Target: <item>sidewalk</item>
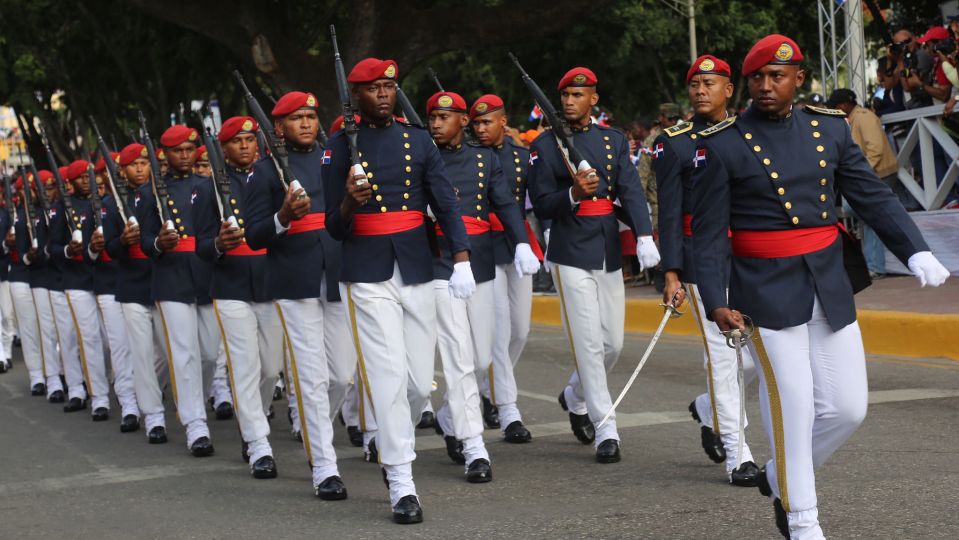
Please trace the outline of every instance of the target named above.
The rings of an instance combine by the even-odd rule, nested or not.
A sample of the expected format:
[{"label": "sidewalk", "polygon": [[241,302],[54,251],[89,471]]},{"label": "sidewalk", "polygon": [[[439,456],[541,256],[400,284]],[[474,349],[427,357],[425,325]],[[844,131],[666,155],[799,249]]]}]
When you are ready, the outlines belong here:
[{"label": "sidewalk", "polygon": [[[959,278],[953,276],[940,288],[920,288],[915,278],[910,276],[895,276],[877,280],[868,288],[856,296],[859,320],[866,352],[872,354],[915,357],[941,357],[959,360]],[[626,293],[626,332],[655,332],[662,316],[661,296],[650,286],[627,286]],[[532,319],[535,324],[561,325],[559,297],[543,295],[534,297]],[[685,316],[668,322],[665,333],[675,335],[700,335],[694,317]]]}]

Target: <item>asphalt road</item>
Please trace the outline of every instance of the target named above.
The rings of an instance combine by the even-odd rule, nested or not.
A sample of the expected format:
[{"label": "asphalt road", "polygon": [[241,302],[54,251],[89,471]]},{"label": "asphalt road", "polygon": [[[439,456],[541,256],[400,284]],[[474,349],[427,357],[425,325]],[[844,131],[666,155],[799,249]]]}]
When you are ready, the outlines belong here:
[{"label": "asphalt road", "polygon": [[[234,421],[211,421],[216,456],[203,459],[191,458],[172,410],[168,420],[170,444],[148,446],[144,433],[120,434],[116,415],[107,423],[92,424],[88,411],[70,414],[29,394],[24,364],[16,358],[13,371],[0,376],[0,528],[1,538],[285,538],[777,538],[771,505],[756,489],[728,486],[721,466],[710,463],[700,447],[698,430],[685,411],[690,400],[704,388],[700,349],[694,339],[663,338],[620,410],[623,461],[614,465],[595,464],[591,448],[578,443],[569,432],[566,416],[554,401],[572,366],[565,337],[555,328],[535,328],[517,372],[521,392],[520,405],[535,440],[526,446],[501,443],[498,431],[486,431],[495,480],[482,486],[465,483],[462,467],[449,462],[439,436],[420,430],[414,472],[427,521],[420,525],[402,527],[391,523],[387,495],[377,467],[362,460],[360,450],[349,446],[344,429],[335,427],[341,471],[350,493],[347,501],[325,502],[313,497],[302,447],[291,439],[285,414],[272,421],[279,479],[253,481],[240,457],[240,441]],[[869,364],[871,406],[862,428],[818,473],[820,518],[830,538],[959,538],[955,487],[959,478],[959,363],[945,360],[871,357]],[[622,359],[609,378],[617,393],[636,364],[650,336],[629,335]],[[769,458],[768,444],[760,426],[755,385],[749,389],[748,411],[757,421],[746,433],[758,461]]]}]

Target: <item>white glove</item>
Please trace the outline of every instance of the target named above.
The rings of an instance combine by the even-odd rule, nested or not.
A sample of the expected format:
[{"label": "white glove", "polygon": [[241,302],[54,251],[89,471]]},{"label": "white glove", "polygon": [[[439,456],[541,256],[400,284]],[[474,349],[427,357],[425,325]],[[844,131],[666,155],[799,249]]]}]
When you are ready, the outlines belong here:
[{"label": "white glove", "polygon": [[930,251],[922,251],[914,254],[909,258],[907,264],[909,269],[918,279],[922,287],[928,286],[937,287],[943,284],[949,276],[949,272],[936,258]]},{"label": "white glove", "polygon": [[660,262],[660,254],[651,236],[640,236],[637,241],[637,255],[640,265],[641,272],[654,267]]},{"label": "white glove", "polygon": [[538,259],[532,251],[529,243],[520,243],[516,245],[514,259],[514,265],[519,276],[535,274],[540,269],[540,264]]},{"label": "white glove", "polygon": [[547,247],[549,245],[550,231],[552,229],[545,229],[543,232],[544,242]]},{"label": "white glove", "polygon": [[470,261],[454,263],[453,272],[449,281],[449,289],[452,296],[458,299],[466,299],[472,296],[476,289],[476,283],[470,265]]}]

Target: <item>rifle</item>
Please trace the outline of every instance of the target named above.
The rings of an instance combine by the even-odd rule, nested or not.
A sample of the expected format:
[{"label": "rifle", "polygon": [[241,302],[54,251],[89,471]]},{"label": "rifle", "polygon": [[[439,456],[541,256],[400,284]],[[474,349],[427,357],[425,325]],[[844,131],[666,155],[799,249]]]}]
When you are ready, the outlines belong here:
[{"label": "rifle", "polygon": [[127,196],[127,190],[121,179],[115,162],[112,158],[104,140],[100,133],[95,119],[91,116],[89,120],[94,130],[97,141],[98,150],[105,161],[107,174],[106,179],[110,190],[117,202],[117,209],[124,222],[127,222],[134,226],[138,225],[137,221],[128,205]]},{"label": "rifle", "polygon": [[160,167],[156,155],[154,146],[146,125],[146,120],[141,110],[138,110],[138,120],[146,147],[151,168],[151,174],[153,179],[152,186],[153,191],[158,207],[158,214],[168,230],[175,231],[174,221],[169,208],[167,187],[165,181],[160,173]]},{"label": "rifle", "polygon": [[101,212],[102,206],[102,201],[100,197],[96,181],[95,167],[93,163],[89,161],[88,168],[88,176],[90,188],[90,197],[94,223],[96,232],[103,233],[102,218]]},{"label": "rifle", "polygon": [[263,110],[247,86],[242,76],[238,70],[234,70],[234,76],[241,88],[248,105],[259,126],[270,152],[270,156],[274,163],[280,182],[287,191],[296,191],[302,188],[289,166],[288,153],[286,148],[269,128],[273,123]]},{"label": "rifle", "polygon": [[60,173],[57,162],[45,133],[41,124],[40,129],[41,141],[46,153],[49,165],[52,172],[66,212],[65,220],[73,241],[82,242],[82,232],[76,228],[76,224],[79,223],[77,216],[64,181]]},{"label": "rifle", "polygon": [[[330,24],[331,38],[334,54],[335,73],[338,93],[343,108],[344,130],[350,149],[353,166],[351,174],[355,176],[365,175],[359,156],[358,143],[358,128],[351,103],[345,69],[338,48],[335,26]],[[367,179],[356,180],[357,185],[367,184]]]},{"label": "rifle", "polygon": [[[33,160],[30,157],[30,173],[33,177],[37,187],[37,192],[40,204],[38,206],[41,212],[45,224],[49,225],[49,211],[51,207],[50,203],[45,194],[44,187],[40,183],[41,181],[39,173]],[[25,157],[18,146],[18,151],[21,163],[25,163]],[[26,201],[29,201],[30,206],[33,206],[32,197],[25,196]],[[26,172],[26,167],[23,167],[25,174]]]},{"label": "rifle", "polygon": [[426,127],[423,121],[419,116],[415,108],[401,88],[398,82],[396,86],[397,99],[403,112],[403,114],[409,124],[422,128]]},{"label": "rifle", "polygon": [[432,68],[428,68],[428,72],[431,77],[434,81],[440,92],[445,92],[445,90],[442,85],[438,78],[437,74]]},{"label": "rifle", "polygon": [[[30,188],[30,184],[26,168],[21,165],[19,168],[23,179],[24,203],[25,223],[31,247],[38,250],[38,242],[33,224],[30,208],[33,204]],[[34,181],[39,182],[38,178]],[[22,153],[21,155],[21,164],[22,162]]]},{"label": "rifle", "polygon": [[[523,68],[516,57],[511,52],[507,54],[522,74],[522,79],[533,96],[534,100],[541,110],[556,140],[560,153],[567,157],[567,165],[572,170],[574,163],[577,171],[586,170],[592,168],[590,165],[576,149],[573,144],[571,131],[568,125],[558,114],[556,110],[541,89],[530,77]],[[590,175],[595,177],[595,173]]]},{"label": "rifle", "polygon": [[211,176],[213,184],[213,188],[217,195],[218,205],[223,221],[228,221],[233,228],[240,228],[230,199],[231,190],[230,179],[227,173],[223,157],[219,152],[219,147],[208,127],[204,126],[202,116],[197,111],[196,116],[203,128],[201,134],[203,142],[207,149],[211,167]]},{"label": "rifle", "polygon": [[[4,196],[4,200],[6,208],[11,220],[10,233],[15,233],[15,225],[17,218],[17,213],[13,201],[11,180],[9,175],[4,172],[3,174]],[[3,168],[5,172],[5,163]]]}]

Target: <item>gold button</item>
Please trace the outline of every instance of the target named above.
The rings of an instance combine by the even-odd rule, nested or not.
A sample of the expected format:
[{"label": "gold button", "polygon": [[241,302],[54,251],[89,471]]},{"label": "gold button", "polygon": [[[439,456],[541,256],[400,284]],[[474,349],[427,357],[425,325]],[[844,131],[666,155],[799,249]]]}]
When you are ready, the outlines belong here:
[{"label": "gold button", "polygon": [[607,159],[612,160],[613,158],[614,157],[610,154],[607,154]]},{"label": "gold button", "polygon": [[825,220],[826,219],[828,219],[828,212],[823,211],[821,215],[821,218]]},{"label": "gold button", "polygon": [[794,225],[799,223],[799,218],[797,217],[793,217],[792,220],[791,220]]},{"label": "gold button", "polygon": [[168,199],[168,204],[169,206],[173,206],[174,205],[174,201],[172,199]]},{"label": "gold button", "polygon": [[230,203],[234,205],[238,203],[237,202],[235,198],[231,198],[230,201]]},{"label": "gold button", "polygon": [[479,211],[483,210],[482,209],[482,206],[480,205],[476,205],[476,209]]},{"label": "gold button", "polygon": [[768,166],[769,165],[771,164],[771,160],[768,158],[764,158],[763,160],[763,164]]},{"label": "gold button", "polygon": [[403,196],[404,199],[408,200],[410,197],[409,193],[404,193]]},{"label": "gold button", "polygon": [[381,213],[383,213],[387,212],[387,207],[383,206],[381,206],[380,209]]},{"label": "gold button", "polygon": [[411,165],[410,167],[409,165],[405,167],[405,171],[408,173],[412,171]]},{"label": "gold button", "polygon": [[824,152],[824,146],[820,145],[819,144],[816,148],[817,151],[820,152]]},{"label": "gold button", "polygon": [[519,162],[520,164],[520,160],[517,158],[513,160],[515,161],[514,162],[518,164]]},{"label": "gold button", "polygon": [[409,134],[407,133],[403,133],[403,137],[405,138],[409,138]]},{"label": "gold button", "polygon": [[408,207],[405,205],[404,205],[400,208],[404,211],[408,210]]},{"label": "gold button", "polygon": [[479,178],[483,178],[485,176],[484,172],[479,172],[478,175]]},{"label": "gold button", "polygon": [[516,193],[521,193],[521,189],[519,188],[517,188],[513,191]]},{"label": "gold button", "polygon": [[406,179],[405,181],[405,185],[408,186],[412,185],[411,184],[411,180],[410,179]]},{"label": "gold button", "polygon": [[368,167],[369,166],[367,161],[363,161],[361,164],[364,169]]},{"label": "gold button", "polygon": [[592,199],[593,201],[597,201],[598,199],[598,197],[597,196],[593,196]]},{"label": "gold button", "polygon": [[821,136],[820,132],[816,131],[815,130],[812,134],[814,138],[820,138]]},{"label": "gold button", "polygon": [[376,184],[372,184],[371,188],[374,190],[378,190],[378,185]]},{"label": "gold button", "polygon": [[477,167],[482,168],[484,167],[484,164],[482,162],[478,162],[477,165]]},{"label": "gold button", "polygon": [[181,219],[180,218],[176,218],[175,221],[177,224],[181,223]]},{"label": "gold button", "polygon": [[477,194],[476,198],[479,200],[482,200],[483,198],[482,194]]},{"label": "gold button", "polygon": [[516,196],[517,197],[514,197],[517,202],[521,201],[520,200],[520,197]]},{"label": "gold button", "polygon": [[375,200],[379,202],[382,201],[383,198],[382,195],[376,195]]},{"label": "gold button", "polygon": [[759,152],[761,151],[761,147],[758,145],[754,145],[753,148],[754,152]]},{"label": "gold button", "polygon": [[824,160],[820,160],[819,162],[819,166],[822,168],[825,168],[827,164],[828,163]]},{"label": "gold button", "polygon": [[698,135],[694,133],[694,134],[689,135],[691,136],[689,137],[693,140],[697,139]]},{"label": "gold button", "polygon": [[607,170],[610,171],[613,169],[611,164],[610,166],[609,163],[606,167]]},{"label": "gold button", "polygon": [[788,210],[789,210],[793,207],[792,206],[791,202],[787,201],[786,203],[785,201],[784,207]]},{"label": "gold button", "polygon": [[410,144],[407,142],[408,143],[404,143],[404,148],[410,148]]},{"label": "gold button", "polygon": [[811,126],[816,127],[819,125],[819,121],[817,120],[812,120],[811,122]]},{"label": "gold button", "polygon": [[178,230],[182,232],[185,231],[185,227],[184,226],[180,226]]},{"label": "gold button", "polygon": [[605,136],[602,138],[606,141],[609,141],[610,139],[610,137],[609,136]]},{"label": "gold button", "polygon": [[242,225],[244,224],[244,222],[243,218],[239,218],[238,221],[239,224]]},{"label": "gold button", "polygon": [[482,154],[478,153],[477,152],[476,157],[481,159],[482,158]]},{"label": "gold button", "polygon": [[[182,238],[189,238],[189,235],[188,234],[184,234],[180,236],[182,236]],[[183,230],[182,226],[181,229],[182,230]]]},{"label": "gold button", "polygon": [[781,196],[785,194],[785,189],[781,187],[777,189],[777,191],[780,196],[781,194]]},{"label": "gold button", "polygon": [[372,178],[373,176],[373,172],[371,171],[367,171],[366,173],[368,178]]},{"label": "gold button", "polygon": [[403,157],[405,157],[405,160],[410,161],[411,161],[411,155],[407,154]]},{"label": "gold button", "polygon": [[823,186],[826,186],[828,182],[829,181],[825,178],[821,178],[820,180],[820,184]]},{"label": "gold button", "polygon": [[611,196],[607,195],[606,198],[607,200],[611,200]]},{"label": "gold button", "polygon": [[774,180],[779,178],[779,176],[778,172],[773,171],[770,175],[773,180],[774,178]]},{"label": "gold button", "polygon": [[610,150],[611,150],[611,145],[607,145],[609,144],[605,145],[605,149]]},{"label": "gold button", "polygon": [[517,177],[516,180],[517,183],[522,183],[522,177]]},{"label": "gold button", "polygon": [[173,208],[172,211],[173,214],[177,214],[178,212],[179,211],[175,208]]},{"label": "gold button", "polygon": [[821,194],[820,199],[821,202],[826,202],[827,200],[827,195],[825,194]]},{"label": "gold button", "polygon": [[751,140],[753,136],[752,135],[751,133],[745,133],[744,135],[745,139],[750,140]]}]

